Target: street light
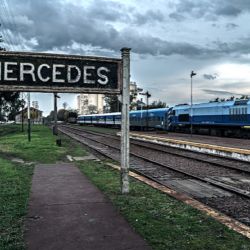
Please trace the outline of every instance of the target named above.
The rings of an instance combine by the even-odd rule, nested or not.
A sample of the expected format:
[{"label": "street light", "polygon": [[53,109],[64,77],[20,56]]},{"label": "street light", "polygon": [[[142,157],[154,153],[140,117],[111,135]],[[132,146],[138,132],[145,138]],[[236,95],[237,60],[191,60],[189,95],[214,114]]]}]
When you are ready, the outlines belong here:
[{"label": "street light", "polygon": [[192,137],[193,129],[193,85],[192,80],[193,76],[197,75],[197,73],[196,73],[192,70],[190,75],[191,81],[191,98],[190,113],[190,133]]}]

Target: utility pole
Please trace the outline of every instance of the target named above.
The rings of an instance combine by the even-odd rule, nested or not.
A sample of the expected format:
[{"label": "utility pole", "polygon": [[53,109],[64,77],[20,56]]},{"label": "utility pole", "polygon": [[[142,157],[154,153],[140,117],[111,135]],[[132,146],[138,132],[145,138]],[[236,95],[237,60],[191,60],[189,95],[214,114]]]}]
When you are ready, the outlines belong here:
[{"label": "utility pole", "polygon": [[29,91],[27,95],[28,103],[27,111],[28,115],[27,113],[28,119],[28,140],[30,143],[31,139],[31,128],[30,113],[30,94]]},{"label": "utility pole", "polygon": [[126,48],[122,48],[121,50],[122,62],[122,114],[121,135],[121,190],[122,194],[128,194],[129,192],[129,111],[130,97],[129,93],[130,73],[130,50],[132,49]]},{"label": "utility pole", "polygon": [[191,99],[190,112],[190,132],[192,138],[193,130],[193,84],[192,80],[193,76],[197,75],[198,74],[193,71],[192,70],[190,75],[191,81],[191,97],[190,95]]},{"label": "utility pole", "polygon": [[21,94],[22,103],[21,118],[21,129],[22,127],[21,131],[24,132],[24,104],[23,91]]}]

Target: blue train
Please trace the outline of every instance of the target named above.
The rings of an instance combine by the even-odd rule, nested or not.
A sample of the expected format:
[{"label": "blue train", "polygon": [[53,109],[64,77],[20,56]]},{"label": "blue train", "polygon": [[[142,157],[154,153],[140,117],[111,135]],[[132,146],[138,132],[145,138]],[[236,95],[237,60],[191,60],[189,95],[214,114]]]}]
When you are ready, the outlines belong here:
[{"label": "blue train", "polygon": [[[238,99],[233,101],[215,102],[204,103],[198,104],[194,104],[192,108],[192,122],[191,119],[191,110],[190,105],[177,105],[173,107],[138,111],[130,111],[130,123],[131,129],[137,129],[144,130],[145,128],[152,129],[158,129],[179,132],[190,132],[191,122],[192,124],[194,133],[215,135],[220,136],[233,136],[250,138],[250,99]],[[82,115],[78,116],[77,123],[117,127],[121,126],[121,112],[115,113],[98,114],[88,115]]]}]

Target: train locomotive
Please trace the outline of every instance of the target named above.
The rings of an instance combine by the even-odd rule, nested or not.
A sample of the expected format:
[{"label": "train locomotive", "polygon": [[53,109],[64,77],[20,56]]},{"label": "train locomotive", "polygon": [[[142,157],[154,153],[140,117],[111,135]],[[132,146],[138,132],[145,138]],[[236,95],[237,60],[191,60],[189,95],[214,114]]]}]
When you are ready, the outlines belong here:
[{"label": "train locomotive", "polygon": [[[192,125],[194,133],[216,135],[216,136],[241,137],[250,138],[250,99],[237,99],[237,100],[218,102],[213,102],[197,104],[194,104],[191,109],[190,105],[177,105],[173,107],[156,109],[130,111],[130,126],[132,130],[156,129],[177,132],[190,132],[191,123]],[[77,121],[78,124],[88,124],[115,127],[119,127],[121,124],[121,115],[120,111],[115,113],[85,115],[79,115]]]}]

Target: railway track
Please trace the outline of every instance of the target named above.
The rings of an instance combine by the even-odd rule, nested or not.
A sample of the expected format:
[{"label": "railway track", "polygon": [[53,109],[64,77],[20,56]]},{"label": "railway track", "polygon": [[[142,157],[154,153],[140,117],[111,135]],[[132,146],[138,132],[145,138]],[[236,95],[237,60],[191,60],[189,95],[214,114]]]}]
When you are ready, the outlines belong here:
[{"label": "railway track", "polygon": [[[132,139],[130,139],[130,144],[135,145],[142,147],[146,149],[151,149],[155,151],[161,152],[183,158],[190,159],[194,161],[205,163],[212,164],[219,167],[222,167],[234,170],[244,172],[242,173],[250,174],[250,163],[236,159],[228,158],[221,156],[219,156],[187,150],[175,148],[165,145],[161,145],[156,143],[150,142],[145,142],[139,141]],[[78,128],[70,126],[63,126],[81,132],[86,132],[89,134],[105,137],[110,139],[111,138],[115,140],[120,143],[120,139],[119,137],[109,133],[105,134],[101,134],[97,132],[83,130],[83,129]]]},{"label": "railway track", "polygon": [[[240,166],[240,162],[236,160],[237,166],[235,167],[232,166],[232,159],[230,167],[228,159],[223,159],[224,162],[216,157],[215,163],[211,163],[211,159],[205,159],[199,154],[188,152],[189,155],[182,156],[180,150],[170,152],[161,146],[156,148],[156,144],[149,144],[142,142],[131,141],[131,165],[132,171],[136,172],[159,183],[175,189],[178,191],[187,193],[193,197],[205,202],[213,203],[215,199],[221,200],[222,197],[226,197],[232,199],[232,203],[241,201],[244,208],[247,206],[250,210],[250,185],[249,164],[244,163],[244,166]],[[118,137],[111,135],[105,135],[94,132],[87,132],[80,129],[67,126],[61,126],[60,131],[75,139],[97,151],[101,154],[113,160],[120,161],[120,143]],[[198,174],[179,166],[171,164],[167,161],[161,160],[162,156],[156,157],[152,157],[153,151],[160,155],[167,155],[167,160],[172,154],[172,157],[185,159],[185,161],[192,161],[192,165],[205,164],[208,166],[219,169],[217,175],[223,174],[225,180],[225,171],[227,171],[226,175],[228,178],[233,176],[235,180],[240,178],[247,181],[230,183],[222,182],[220,178],[214,178],[217,176],[210,176],[198,173]],[[235,208],[231,208],[230,210],[234,211],[233,217],[238,219],[245,224],[250,224],[249,213],[243,210],[243,216],[239,217],[235,211]],[[138,151],[138,147],[140,147],[142,151]],[[191,157],[196,155],[195,160]],[[217,209],[216,204],[213,204]],[[213,201],[208,201],[213,199]]]}]

